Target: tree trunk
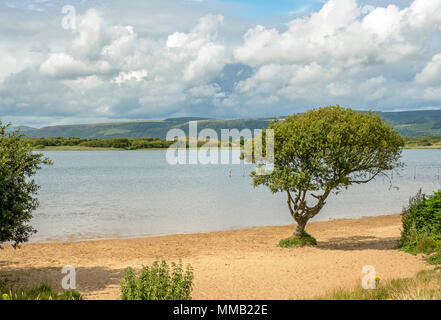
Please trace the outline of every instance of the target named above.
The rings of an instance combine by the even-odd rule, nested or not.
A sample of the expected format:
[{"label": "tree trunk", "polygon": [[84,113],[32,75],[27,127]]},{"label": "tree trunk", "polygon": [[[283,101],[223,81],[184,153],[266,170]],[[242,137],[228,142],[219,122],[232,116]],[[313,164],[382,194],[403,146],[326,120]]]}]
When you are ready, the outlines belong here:
[{"label": "tree trunk", "polygon": [[295,230],[294,236],[300,238],[304,237],[306,233],[305,230],[306,225],[308,221],[308,219],[303,219],[296,222],[298,223],[297,225],[296,232]]}]

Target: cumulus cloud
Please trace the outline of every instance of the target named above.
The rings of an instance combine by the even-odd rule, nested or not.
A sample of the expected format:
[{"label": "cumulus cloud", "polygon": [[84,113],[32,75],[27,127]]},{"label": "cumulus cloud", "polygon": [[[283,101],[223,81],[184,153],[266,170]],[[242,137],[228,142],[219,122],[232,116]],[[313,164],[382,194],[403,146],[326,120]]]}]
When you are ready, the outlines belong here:
[{"label": "cumulus cloud", "polygon": [[[345,103],[357,107],[388,107],[387,102],[396,105],[412,103],[423,104],[423,89],[417,99],[405,100],[406,88],[410,88],[413,84],[407,73],[415,72],[415,67],[424,64],[430,53],[428,48],[440,49],[434,38],[438,36],[441,23],[441,2],[436,0],[416,0],[409,7],[402,9],[394,5],[366,9],[360,8],[355,0],[330,0],[318,11],[309,16],[292,20],[284,31],[259,25],[249,30],[244,36],[244,44],[234,50],[235,58],[242,63],[253,66],[257,70],[254,75],[237,86],[242,95],[253,96],[270,93],[275,94],[289,105],[290,101],[303,103],[308,100],[312,107],[334,101],[337,96]],[[428,83],[439,78],[438,60],[439,56],[435,56],[422,72],[416,76],[416,81]],[[384,98],[388,94],[393,94],[396,90],[397,82],[401,82],[403,92],[398,96]]]},{"label": "cumulus cloud", "polygon": [[76,78],[80,76],[87,76],[96,74],[100,74],[109,73],[113,69],[107,61],[97,61],[92,63],[74,59],[71,55],[63,53],[57,53],[55,54],[51,54],[47,60],[40,65],[40,72],[51,77],[68,78]]},{"label": "cumulus cloud", "polygon": [[185,67],[183,71],[183,76],[184,80],[189,81],[200,79],[204,79],[221,71],[225,63],[225,49],[222,43],[217,40],[217,31],[225,18],[221,15],[210,15],[205,17],[201,18],[199,22],[190,33],[185,33],[177,32],[169,36],[166,45],[169,50],[168,54],[174,62],[184,63]]},{"label": "cumulus cloud", "polygon": [[[308,109],[320,105],[339,104],[360,109],[411,109],[441,105],[441,2],[437,0],[415,0],[408,6],[387,5],[382,7],[359,3],[355,0],[329,0],[316,12],[306,11],[283,26],[255,25],[234,33],[224,31],[230,27],[229,17],[221,14],[202,14],[189,26],[176,26],[174,31],[158,35],[157,30],[150,33],[135,23],[123,23],[114,17],[119,13],[90,8],[77,17],[77,28],[73,34],[54,31],[53,24],[43,27],[39,25],[40,48],[32,49],[18,42],[0,43],[0,53],[3,57],[0,63],[0,110],[2,115],[14,117],[25,114],[32,118],[55,119],[74,122],[80,119],[123,119],[160,118],[175,116],[249,117],[283,115]],[[30,28],[28,20],[22,30]],[[55,19],[50,23],[60,23]]]},{"label": "cumulus cloud", "polygon": [[432,59],[424,68],[421,72],[416,75],[415,79],[417,83],[424,84],[441,84],[441,53],[436,55],[432,57]]}]

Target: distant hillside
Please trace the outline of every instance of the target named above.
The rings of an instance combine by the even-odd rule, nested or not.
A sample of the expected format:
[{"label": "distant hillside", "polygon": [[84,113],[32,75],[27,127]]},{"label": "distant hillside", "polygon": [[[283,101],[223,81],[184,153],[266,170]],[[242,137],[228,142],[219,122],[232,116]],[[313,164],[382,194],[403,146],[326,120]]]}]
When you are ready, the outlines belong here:
[{"label": "distant hillside", "polygon": [[240,130],[245,128],[256,129],[266,128],[268,126],[270,119],[233,119],[227,120],[194,118],[178,118],[176,119],[170,119],[154,121],[141,121],[129,122],[109,123],[82,125],[67,125],[46,127],[27,133],[27,137],[67,137],[90,138],[107,138],[124,137],[129,138],[152,137],[156,137],[164,139],[169,130],[175,128],[181,129],[188,134],[188,122],[198,120],[198,130],[209,128],[213,129],[220,133],[220,129],[232,129],[236,128]]},{"label": "distant hillside", "polygon": [[[35,130],[39,130],[38,129],[26,126],[20,126],[20,130],[23,133],[28,133]],[[12,126],[7,129],[8,132],[12,132],[18,129],[19,127],[17,126]]]},{"label": "distant hillside", "polygon": [[[128,138],[155,137],[164,139],[169,130],[174,128],[183,129],[188,135],[188,122],[194,120],[198,120],[198,130],[209,128],[216,130],[220,136],[220,129],[237,129],[241,130],[245,128],[254,129],[259,129],[266,128],[271,118],[242,119],[213,119],[184,117],[186,118],[175,118],[153,121],[145,121],[123,122],[93,124],[81,125],[69,125],[45,127],[40,129],[27,131],[27,137],[67,137],[90,138],[107,138],[124,137]],[[404,135],[413,136],[441,136],[441,110],[429,110],[427,111],[391,112],[386,112],[382,113],[383,117],[394,124],[398,131]]]},{"label": "distant hillside", "polygon": [[387,120],[391,121],[400,133],[404,135],[411,136],[441,136],[441,110],[429,110],[425,111],[417,111],[395,112],[387,112],[381,113]]}]

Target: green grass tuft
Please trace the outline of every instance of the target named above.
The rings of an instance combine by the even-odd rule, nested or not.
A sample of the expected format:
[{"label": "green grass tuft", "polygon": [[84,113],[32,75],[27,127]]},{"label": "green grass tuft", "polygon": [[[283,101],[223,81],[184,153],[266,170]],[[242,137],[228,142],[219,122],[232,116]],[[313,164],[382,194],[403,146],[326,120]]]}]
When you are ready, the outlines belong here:
[{"label": "green grass tuft", "polygon": [[441,265],[441,252],[439,252],[434,255],[433,255],[426,259],[427,262],[433,265]]},{"label": "green grass tuft", "polygon": [[436,241],[431,237],[426,236],[419,240],[415,248],[415,252],[418,253],[423,253],[428,254],[432,253],[436,250],[438,246]]},{"label": "green grass tuft", "polygon": [[279,245],[280,247],[285,248],[301,247],[306,246],[316,246],[317,242],[315,238],[310,235],[305,233],[306,234],[302,237],[292,237],[280,240]]},{"label": "green grass tuft", "polygon": [[67,290],[62,293],[58,293],[53,290],[50,285],[44,283],[36,287],[28,289],[14,289],[8,288],[6,281],[2,281],[0,284],[0,300],[82,300],[82,295],[78,291],[74,290]]},{"label": "green grass tuft", "polygon": [[441,273],[439,269],[435,268],[434,270],[424,270],[420,272],[413,278],[408,278],[396,279],[382,283],[378,283],[376,289],[370,290],[364,290],[361,286],[351,289],[338,289],[333,291],[329,294],[319,298],[323,300],[441,300]]}]

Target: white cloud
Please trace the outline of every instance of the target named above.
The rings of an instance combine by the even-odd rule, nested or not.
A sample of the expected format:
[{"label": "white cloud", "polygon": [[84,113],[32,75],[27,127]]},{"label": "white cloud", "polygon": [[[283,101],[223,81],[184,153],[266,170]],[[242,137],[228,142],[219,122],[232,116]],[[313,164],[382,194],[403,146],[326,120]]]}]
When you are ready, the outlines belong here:
[{"label": "white cloud", "polygon": [[425,67],[422,71],[415,76],[415,80],[417,83],[424,84],[437,84],[441,83],[441,53],[436,55],[432,57],[432,59]]},{"label": "white cloud", "polygon": [[193,30],[188,34],[177,32],[169,36],[166,45],[169,50],[169,54],[173,61],[186,64],[183,74],[184,80],[189,81],[201,79],[206,79],[206,77],[220,72],[225,64],[225,48],[218,39],[217,34],[218,27],[224,22],[224,17],[220,15],[210,15],[200,19],[199,23],[195,26]]},{"label": "white cloud", "polygon": [[40,65],[40,72],[51,77],[66,78],[73,78],[90,75],[97,74],[102,74],[109,73],[113,69],[107,61],[97,61],[92,63],[75,60],[71,55],[64,53],[57,53],[55,54],[51,54],[47,60]]},{"label": "white cloud", "polygon": [[[418,71],[417,67],[426,63],[431,50],[441,49],[440,43],[435,40],[440,34],[438,30],[441,23],[441,2],[415,0],[410,7],[401,9],[396,6],[360,8],[355,0],[329,0],[321,10],[305,17],[292,20],[285,30],[257,26],[249,30],[244,36],[244,43],[234,50],[235,57],[239,62],[253,66],[257,69],[254,75],[237,86],[238,92],[246,96],[242,100],[248,100],[252,96],[277,95],[287,105],[312,103],[308,106],[332,104],[339,97],[341,102],[354,107],[371,107],[372,100],[385,107],[412,103],[416,106],[428,97],[423,88],[417,92],[410,90],[406,94],[406,88],[411,88],[413,83],[407,74]],[[416,76],[416,82],[438,81],[440,73],[438,66],[438,59],[436,55],[422,72]],[[236,99],[241,100],[239,94]]]},{"label": "white cloud", "polygon": [[334,81],[327,86],[328,90],[329,88],[329,93],[334,97],[339,97],[348,95],[350,92],[349,87],[347,84],[339,82],[335,83]]},{"label": "white cloud", "polygon": [[[414,0],[411,5],[364,6],[370,1],[358,2],[354,0],[329,0],[316,12],[305,11],[301,17],[297,14],[285,25],[257,25],[231,30],[231,17],[199,11],[186,12],[185,16],[192,19],[178,19],[180,11],[173,18],[155,2],[144,3],[135,1],[126,4],[131,8],[128,15],[121,15],[124,6],[115,1],[109,8],[77,10],[77,30],[73,33],[61,29],[59,12],[48,21],[48,15],[36,12],[17,22],[15,37],[0,39],[0,111],[2,115],[14,117],[20,114],[46,119],[53,117],[61,121],[63,115],[72,119],[125,119],[158,118],[187,115],[228,117],[237,116],[265,116],[284,115],[320,105],[339,104],[362,109],[410,109],[422,106],[441,104],[441,0]],[[152,9],[135,12],[135,3]],[[0,15],[11,20],[18,11]],[[10,25],[0,23],[0,30],[10,30]],[[173,6],[183,5],[173,0]]]},{"label": "white cloud", "polygon": [[288,24],[287,30],[281,31],[258,26],[248,31],[244,37],[244,44],[235,50],[235,55],[238,60],[255,66],[268,63],[301,63],[326,60],[341,63],[349,59],[355,59],[361,62],[393,63],[415,53],[423,47],[423,38],[418,39],[414,34],[427,35],[426,27],[432,26],[432,32],[441,22],[441,2],[429,0],[430,4],[427,8],[422,5],[423,1],[417,0],[411,7],[401,10],[397,6],[391,5],[385,8],[379,7],[362,16],[355,0],[329,0],[320,11],[308,17],[295,19]]},{"label": "white cloud", "polygon": [[148,76],[148,74],[147,70],[135,70],[137,71],[124,72],[120,72],[112,81],[118,84],[120,84],[129,81],[134,81],[139,82],[141,81]]}]

